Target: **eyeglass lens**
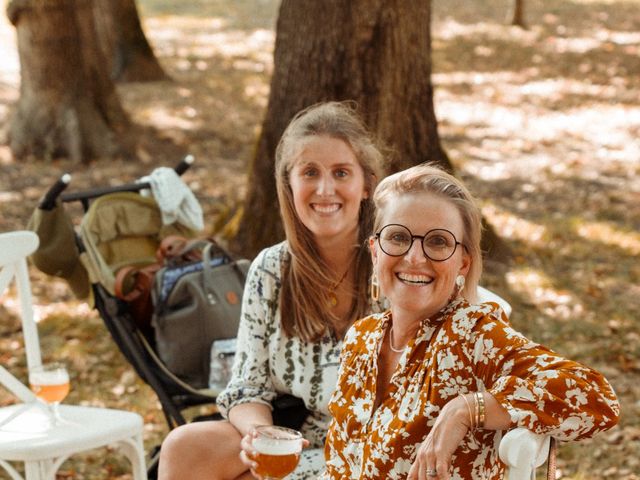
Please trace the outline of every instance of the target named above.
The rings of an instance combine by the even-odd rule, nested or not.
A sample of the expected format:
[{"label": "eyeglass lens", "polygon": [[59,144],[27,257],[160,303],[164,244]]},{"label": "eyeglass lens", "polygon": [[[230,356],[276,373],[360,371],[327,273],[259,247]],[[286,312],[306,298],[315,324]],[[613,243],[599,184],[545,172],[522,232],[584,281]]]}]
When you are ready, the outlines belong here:
[{"label": "eyeglass lens", "polygon": [[439,261],[443,261],[452,256],[455,251],[458,242],[453,234],[447,230],[441,229],[435,229],[428,232],[423,236],[413,235],[409,229],[401,225],[391,224],[382,228],[378,234],[378,238],[380,246],[385,253],[391,256],[401,256],[405,254],[410,250],[414,239],[421,239],[423,251],[426,256],[432,260]]}]

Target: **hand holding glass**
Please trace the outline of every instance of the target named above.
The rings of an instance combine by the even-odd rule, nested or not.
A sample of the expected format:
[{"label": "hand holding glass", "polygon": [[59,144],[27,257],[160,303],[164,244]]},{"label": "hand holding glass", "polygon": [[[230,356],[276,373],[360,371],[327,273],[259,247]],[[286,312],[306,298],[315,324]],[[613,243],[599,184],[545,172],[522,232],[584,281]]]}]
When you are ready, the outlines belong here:
[{"label": "hand holding glass", "polygon": [[269,480],[279,480],[284,478],[290,473],[294,471],[298,463],[302,448],[303,438],[300,432],[287,428],[275,426],[260,426],[256,428],[257,435],[253,442],[253,446],[257,453],[254,459],[258,466],[255,468],[255,472],[263,478]]},{"label": "hand holding glass", "polygon": [[59,363],[50,363],[31,368],[29,375],[29,382],[32,390],[38,398],[50,405],[55,421],[61,421],[58,409],[58,405],[69,394],[70,386],[69,375],[64,365]]}]

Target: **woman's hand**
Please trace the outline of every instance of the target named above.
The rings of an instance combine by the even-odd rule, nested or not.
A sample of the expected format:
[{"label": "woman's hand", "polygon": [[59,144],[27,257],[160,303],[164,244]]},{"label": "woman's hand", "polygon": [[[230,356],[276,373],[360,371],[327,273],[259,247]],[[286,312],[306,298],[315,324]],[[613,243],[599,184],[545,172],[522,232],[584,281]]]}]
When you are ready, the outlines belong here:
[{"label": "woman's hand", "polygon": [[241,448],[240,455],[240,459],[244,465],[248,468],[253,476],[259,479],[263,478],[256,474],[255,469],[257,468],[257,464],[255,460],[257,453],[253,446],[253,441],[257,436],[255,427],[252,427],[246,435],[242,437],[240,446]]},{"label": "woman's hand", "polygon": [[[254,477],[261,480],[263,478],[255,472],[258,465],[255,460],[258,453],[253,446],[253,440],[257,437],[256,426],[255,426],[242,438],[240,446],[241,447],[240,458],[242,462],[249,470]],[[309,441],[305,439],[302,439],[302,447],[306,449],[309,445]]]},{"label": "woman's hand", "polygon": [[468,408],[463,398],[459,396],[447,403],[438,416],[435,423],[428,436],[418,448],[414,462],[409,472],[408,480],[448,480],[450,476],[451,458],[454,452],[458,447],[471,426],[471,420]]}]

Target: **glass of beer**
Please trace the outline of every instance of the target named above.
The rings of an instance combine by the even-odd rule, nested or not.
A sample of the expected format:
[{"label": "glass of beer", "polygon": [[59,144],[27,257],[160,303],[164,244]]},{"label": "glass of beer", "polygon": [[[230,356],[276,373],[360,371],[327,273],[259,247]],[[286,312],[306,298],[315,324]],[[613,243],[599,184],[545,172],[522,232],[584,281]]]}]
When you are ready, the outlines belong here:
[{"label": "glass of beer", "polygon": [[60,363],[48,363],[30,369],[29,376],[29,381],[31,389],[35,394],[39,398],[49,405],[55,422],[58,423],[62,420],[59,414],[58,406],[63,399],[67,396],[70,390],[70,383],[68,371],[64,365]]},{"label": "glass of beer", "polygon": [[302,436],[300,432],[287,428],[276,426],[260,426],[256,428],[257,436],[253,441],[253,446],[257,453],[253,460],[259,465],[255,468],[255,473],[268,480],[278,480],[283,479],[289,474],[294,471],[298,463],[302,447]]}]

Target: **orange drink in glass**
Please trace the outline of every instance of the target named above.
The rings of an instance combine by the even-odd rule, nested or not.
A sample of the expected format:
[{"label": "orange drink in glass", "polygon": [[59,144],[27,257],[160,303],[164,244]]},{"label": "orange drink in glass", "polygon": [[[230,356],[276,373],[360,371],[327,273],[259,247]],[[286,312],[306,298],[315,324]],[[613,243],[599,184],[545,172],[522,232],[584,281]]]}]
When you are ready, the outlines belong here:
[{"label": "orange drink in glass", "polygon": [[253,446],[257,453],[254,459],[258,466],[255,470],[255,473],[268,480],[278,480],[283,479],[289,474],[294,471],[298,463],[302,447],[302,435],[297,431],[283,427],[273,426],[261,426],[256,428],[257,436],[253,441]]},{"label": "orange drink in glass", "polygon": [[58,409],[58,405],[68,394],[70,390],[70,384],[69,375],[64,365],[59,363],[48,363],[30,369],[29,374],[29,381],[31,389],[35,394],[39,398],[50,405],[55,420],[60,420]]}]

